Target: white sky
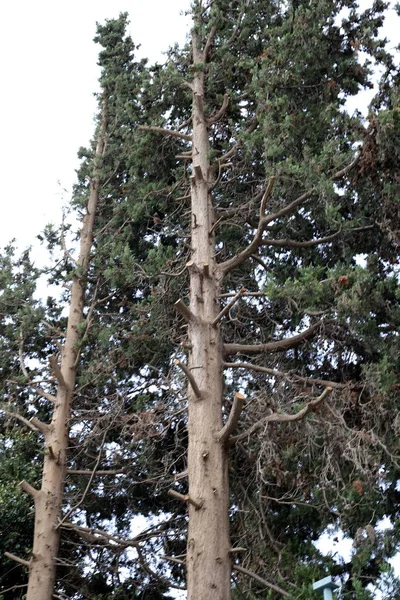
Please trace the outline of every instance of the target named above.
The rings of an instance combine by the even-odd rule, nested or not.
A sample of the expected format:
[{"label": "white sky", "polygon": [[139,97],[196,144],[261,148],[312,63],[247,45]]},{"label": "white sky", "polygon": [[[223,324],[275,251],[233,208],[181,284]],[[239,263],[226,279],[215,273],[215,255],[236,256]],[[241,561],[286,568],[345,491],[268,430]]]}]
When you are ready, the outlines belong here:
[{"label": "white sky", "polygon": [[152,62],[162,61],[162,52],[176,41],[184,43],[190,20],[179,13],[189,8],[190,0],[71,0],[64,2],[53,0],[3,0],[0,7],[0,63],[2,86],[0,98],[1,139],[0,146],[1,207],[0,230],[0,249],[12,238],[16,237],[21,248],[29,246],[48,222],[60,223],[62,204],[67,203],[69,195],[63,189],[70,191],[75,179],[75,171],[78,167],[77,150],[88,143],[94,131],[93,117],[96,111],[96,102],[93,94],[98,88],[99,69],[97,65],[98,46],[93,43],[97,22],[104,23],[105,19],[117,17],[120,12],[128,11],[131,23],[129,32],[135,44],[143,44],[139,55],[149,57]]}]

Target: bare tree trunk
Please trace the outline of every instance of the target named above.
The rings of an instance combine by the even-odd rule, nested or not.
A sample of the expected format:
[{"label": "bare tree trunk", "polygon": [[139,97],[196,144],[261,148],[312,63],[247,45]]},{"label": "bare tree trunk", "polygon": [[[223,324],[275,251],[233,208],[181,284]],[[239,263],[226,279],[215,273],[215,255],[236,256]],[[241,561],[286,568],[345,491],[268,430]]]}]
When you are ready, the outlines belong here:
[{"label": "bare tree trunk", "polygon": [[218,325],[213,324],[218,314],[218,302],[219,284],[215,261],[214,213],[211,196],[208,125],[204,113],[204,77],[203,66],[207,58],[207,43],[204,50],[200,51],[196,28],[192,37],[194,70],[193,91],[193,126],[192,149],[193,172],[191,179],[192,214],[191,241],[193,252],[192,259],[188,266],[190,274],[190,294],[189,337],[190,352],[189,361],[190,379],[194,380],[189,386],[189,402],[188,425],[189,443],[188,454],[189,498],[202,507],[189,503],[189,523],[187,557],[187,574],[188,600],[227,600],[231,597],[230,588],[231,566],[230,556],[228,459],[226,446],[217,439],[222,426],[222,343]]},{"label": "bare tree trunk", "polygon": [[25,482],[21,483],[22,488],[33,496],[35,507],[35,522],[33,551],[31,560],[27,596],[27,600],[51,600],[54,592],[57,558],[60,540],[60,530],[58,526],[62,515],[62,510],[71,401],[73,397],[80,351],[79,345],[81,340],[84,303],[90,253],[93,240],[93,228],[99,193],[99,170],[98,161],[104,152],[106,125],[106,96],[104,92],[102,104],[102,117],[96,149],[94,175],[91,184],[87,212],[84,216],[80,239],[80,250],[71,289],[71,297],[66,339],[62,350],[60,367],[53,359],[53,370],[57,380],[57,386],[52,421],[48,424],[35,421],[35,425],[43,432],[45,440],[45,454],[41,490],[35,490]]}]

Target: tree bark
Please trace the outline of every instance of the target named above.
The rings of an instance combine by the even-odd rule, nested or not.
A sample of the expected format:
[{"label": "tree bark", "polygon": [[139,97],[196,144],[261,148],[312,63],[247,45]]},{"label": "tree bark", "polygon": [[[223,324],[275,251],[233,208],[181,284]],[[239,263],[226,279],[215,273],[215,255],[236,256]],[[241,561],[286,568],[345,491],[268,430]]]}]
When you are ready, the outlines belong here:
[{"label": "tree bark", "polygon": [[26,600],[52,600],[56,578],[56,568],[60,539],[60,530],[58,526],[62,513],[64,486],[66,467],[70,411],[75,385],[80,351],[79,347],[82,336],[82,327],[85,292],[93,234],[94,222],[99,193],[99,161],[104,151],[106,126],[106,95],[104,91],[102,103],[102,118],[96,148],[94,174],[90,186],[90,193],[86,212],[83,221],[80,239],[80,251],[72,284],[69,314],[65,343],[62,350],[60,367],[57,378],[58,382],[52,419],[49,425],[43,428],[45,440],[45,452],[41,490],[30,490],[34,500],[35,512],[34,540]]},{"label": "tree bark", "polygon": [[208,43],[202,53],[195,27],[192,38],[194,79],[192,84],[193,94],[193,121],[192,154],[193,170],[191,180],[192,222],[191,229],[192,259],[188,266],[190,277],[190,296],[189,345],[191,349],[189,357],[189,369],[201,394],[196,394],[192,385],[188,386],[189,403],[188,416],[188,455],[189,495],[201,508],[189,504],[189,523],[187,557],[187,576],[188,600],[209,600],[214,597],[220,600],[229,600],[231,596],[230,588],[231,566],[230,556],[228,458],[226,446],[216,437],[222,428],[222,344],[217,317],[219,313],[218,295],[220,286],[215,261],[214,212],[211,195],[211,173],[209,159],[209,139],[208,126],[204,111],[204,75],[203,66],[207,58]]}]

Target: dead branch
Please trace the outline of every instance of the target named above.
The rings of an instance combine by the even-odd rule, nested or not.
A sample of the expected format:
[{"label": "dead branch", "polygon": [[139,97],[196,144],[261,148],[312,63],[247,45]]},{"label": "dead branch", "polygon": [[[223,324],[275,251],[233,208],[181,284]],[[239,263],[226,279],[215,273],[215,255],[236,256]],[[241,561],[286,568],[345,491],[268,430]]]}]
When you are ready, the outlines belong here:
[{"label": "dead branch", "polygon": [[230,343],[224,345],[224,355],[243,354],[249,354],[272,353],[286,351],[295,348],[305,341],[309,340],[316,335],[322,326],[329,321],[319,321],[300,334],[280,340],[257,345],[250,345]]},{"label": "dead branch", "polygon": [[242,288],[233,298],[221,311],[217,316],[212,323],[212,326],[215,327],[224,316],[229,312],[232,307],[242,295],[246,293],[246,288]]},{"label": "dead branch", "polygon": [[285,597],[289,597],[289,593],[282,588],[275,584],[267,581],[256,574],[238,565],[233,564],[233,569],[238,572],[240,572],[248,576],[269,588],[279,593]]},{"label": "dead branch", "polygon": [[275,176],[271,176],[269,180],[269,182],[264,194],[263,195],[260,208],[260,219],[262,219],[265,217],[266,205],[267,202],[272,192],[275,180]]},{"label": "dead branch", "polygon": [[267,416],[253,424],[247,431],[230,439],[230,443],[234,444],[242,440],[247,438],[270,422],[295,422],[302,419],[310,412],[315,410],[333,390],[331,387],[327,387],[319,397],[307,403],[305,407],[296,413],[292,414],[282,413],[283,414],[275,413]]},{"label": "dead branch", "polygon": [[219,442],[223,444],[227,442],[232,432],[236,427],[239,421],[240,415],[243,408],[245,397],[240,393],[236,392],[234,396],[234,400],[227,422],[221,430],[217,435]]},{"label": "dead branch", "polygon": [[18,557],[13,554],[8,552],[4,552],[4,555],[8,558],[28,568],[30,567],[30,561],[27,561]]},{"label": "dead branch", "polygon": [[137,128],[138,130],[147,131],[155,133],[161,134],[186,140],[187,141],[191,141],[193,136],[186,134],[177,131],[165,129],[160,127],[139,125]]},{"label": "dead branch", "polygon": [[229,104],[230,98],[228,94],[224,94],[223,102],[222,105],[218,111],[207,119],[207,125],[209,126],[218,121],[222,118],[226,111]]},{"label": "dead branch", "polygon": [[100,463],[102,452],[104,445],[106,436],[108,432],[108,429],[106,429],[103,436],[100,446],[96,462],[94,466],[93,470],[86,487],[83,493],[81,498],[66,514],[60,521],[57,526],[58,529],[69,517],[75,510],[81,506],[85,499],[89,491],[91,486],[98,467]]},{"label": "dead branch", "polygon": [[187,365],[176,359],[174,362],[184,373],[189,381],[190,384],[193,390],[193,391],[198,399],[201,399],[202,395],[200,390],[192,374],[187,366]]},{"label": "dead branch", "polygon": [[344,383],[340,383],[327,380],[310,378],[304,377],[293,373],[281,371],[245,362],[224,362],[223,367],[227,369],[242,368],[252,370],[270,375],[274,377],[281,377],[290,380],[292,379],[303,383],[310,386],[318,385],[327,386],[338,389],[343,389],[347,388],[352,389],[358,389],[360,385],[352,382]]},{"label": "dead branch", "polygon": [[33,425],[30,421],[21,415],[8,410],[0,406],[0,413],[2,413],[6,416],[17,420],[21,422],[33,431],[37,432],[37,427]]}]

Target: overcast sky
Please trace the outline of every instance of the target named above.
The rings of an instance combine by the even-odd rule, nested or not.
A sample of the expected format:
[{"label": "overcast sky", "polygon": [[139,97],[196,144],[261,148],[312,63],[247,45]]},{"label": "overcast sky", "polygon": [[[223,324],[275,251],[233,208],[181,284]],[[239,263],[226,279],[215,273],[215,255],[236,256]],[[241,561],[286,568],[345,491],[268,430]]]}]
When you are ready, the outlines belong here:
[{"label": "overcast sky", "polygon": [[99,69],[97,65],[98,46],[93,43],[97,23],[116,16],[127,10],[131,22],[129,31],[136,45],[141,44],[140,56],[147,56],[154,62],[163,60],[162,53],[176,41],[183,43],[189,27],[189,18],[179,14],[190,7],[190,0],[70,0],[66,2],[51,0],[3,0],[0,7],[0,60],[2,87],[0,98],[1,137],[0,154],[1,192],[0,247],[4,246],[12,237],[16,237],[21,247],[29,246],[47,222],[60,222],[62,204],[67,202],[78,164],[77,153],[79,147],[87,144],[94,132],[93,117],[96,111],[96,102],[93,94],[98,88]]},{"label": "overcast sky", "polygon": [[[142,45],[140,55],[149,57],[151,61],[163,61],[162,52],[176,41],[183,43],[190,27],[189,18],[179,14],[189,8],[190,0],[70,0],[66,2],[51,0],[4,0],[0,4],[0,59],[2,86],[0,97],[1,138],[0,153],[1,193],[0,248],[15,236],[22,248],[28,246],[48,222],[60,223],[62,205],[67,203],[78,165],[77,152],[80,146],[86,145],[93,134],[93,117],[96,111],[96,103],[93,94],[98,88],[97,81],[99,74],[97,63],[98,46],[93,43],[97,22],[103,22],[107,18],[117,17],[120,12],[127,11],[131,17],[130,33],[135,43]],[[399,22],[391,17],[386,35],[399,43]],[[372,0],[360,0],[363,9],[371,5]]]}]

